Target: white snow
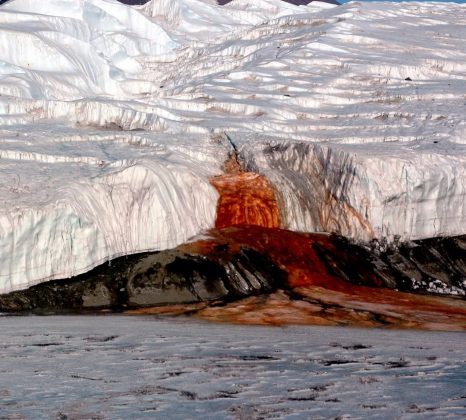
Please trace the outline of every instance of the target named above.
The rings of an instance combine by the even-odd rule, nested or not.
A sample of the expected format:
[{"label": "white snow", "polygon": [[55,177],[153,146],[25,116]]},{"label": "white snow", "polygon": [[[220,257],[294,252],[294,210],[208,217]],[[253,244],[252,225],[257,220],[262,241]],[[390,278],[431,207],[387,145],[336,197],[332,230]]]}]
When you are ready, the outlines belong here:
[{"label": "white snow", "polygon": [[466,400],[464,380],[466,374],[464,333],[439,333],[414,331],[364,330],[351,328],[313,327],[249,327],[196,322],[185,318],[157,319],[153,317],[101,316],[73,317],[0,317],[2,336],[0,366],[0,417],[11,418],[96,418],[244,419],[271,418],[286,419],[323,418],[420,419],[463,418],[466,414]]},{"label": "white snow", "polygon": [[119,132],[76,128],[37,123],[33,134],[28,133],[24,127],[17,126],[1,130],[0,155],[2,171],[0,186],[2,211],[0,215],[0,291],[27,287],[44,279],[70,277],[85,271],[112,257],[146,250],[171,248],[183,242],[214,224],[217,195],[208,182],[209,177],[218,172],[220,164],[227,158],[227,149],[222,150],[208,138],[201,138],[191,135],[180,139],[144,132]]},{"label": "white snow", "polygon": [[219,173],[229,150],[219,134],[226,132],[237,145],[248,168],[266,174],[278,190],[285,227],[303,231],[333,231],[362,240],[379,237],[411,239],[466,233],[466,77],[466,5],[437,3],[351,3],[336,7],[321,2],[299,7],[276,0],[247,1],[236,0],[221,8],[212,0],[153,0],[145,6],[130,7],[111,0],[11,0],[0,7],[0,244],[0,294],[49,279],[75,275],[119,254],[172,247],[214,225],[217,195],[208,178]]}]

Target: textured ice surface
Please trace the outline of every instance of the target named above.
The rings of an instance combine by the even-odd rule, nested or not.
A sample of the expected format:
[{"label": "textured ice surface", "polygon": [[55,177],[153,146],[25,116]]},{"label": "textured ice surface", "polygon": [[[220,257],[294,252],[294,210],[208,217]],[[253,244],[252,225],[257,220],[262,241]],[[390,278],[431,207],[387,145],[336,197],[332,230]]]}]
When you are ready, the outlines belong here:
[{"label": "textured ice surface", "polygon": [[231,419],[284,418],[368,418],[399,419],[460,418],[466,414],[466,400],[464,380],[466,374],[464,334],[387,331],[313,327],[263,328],[206,324],[184,319],[159,320],[152,318],[113,316],[103,317],[0,317],[2,336],[0,366],[0,416],[4,418],[168,418],[172,419],[201,418]]},{"label": "textured ice surface", "polygon": [[227,132],[242,154],[246,166],[265,174],[277,188],[285,227],[305,231],[333,231],[362,240],[399,235],[405,239],[465,233],[466,151],[466,49],[464,41],[466,6],[457,4],[385,3],[352,3],[336,7],[324,3],[296,6],[278,0],[234,1],[220,7],[212,0],[160,0],[132,7],[111,0],[53,1],[13,0],[0,7],[0,173],[0,294],[48,279],[74,275],[118,254],[171,247],[213,225],[217,195],[207,178],[219,174],[229,148],[216,134]]},{"label": "textured ice surface", "polygon": [[70,277],[87,270],[111,257],[146,250],[171,248],[214,224],[217,194],[208,181],[226,157],[227,149],[197,136],[169,137],[143,132],[105,132],[59,127],[36,124],[34,134],[28,133],[22,126],[0,130],[3,140],[0,144],[2,174],[0,189],[2,197],[0,219],[0,292],[27,287],[42,279]]}]

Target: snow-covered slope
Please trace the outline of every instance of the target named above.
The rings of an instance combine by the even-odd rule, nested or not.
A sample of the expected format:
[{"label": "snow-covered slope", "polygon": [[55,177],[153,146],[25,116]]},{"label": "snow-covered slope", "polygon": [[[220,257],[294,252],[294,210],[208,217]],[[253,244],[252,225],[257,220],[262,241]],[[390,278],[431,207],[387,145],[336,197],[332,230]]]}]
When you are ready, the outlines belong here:
[{"label": "snow-covered slope", "polygon": [[418,238],[466,233],[466,48],[465,44],[466,5],[434,3],[351,3],[336,7],[321,2],[299,7],[278,0],[234,1],[219,7],[214,0],[152,0],[144,6],[126,6],[114,0],[11,0],[0,7],[0,136],[0,294],[48,279],[75,275],[111,257],[127,253],[172,247],[214,225],[217,193],[208,180],[219,173],[231,147],[224,133],[234,142],[246,169],[264,173],[277,189],[284,227],[308,231],[334,231],[363,240],[380,237]]}]

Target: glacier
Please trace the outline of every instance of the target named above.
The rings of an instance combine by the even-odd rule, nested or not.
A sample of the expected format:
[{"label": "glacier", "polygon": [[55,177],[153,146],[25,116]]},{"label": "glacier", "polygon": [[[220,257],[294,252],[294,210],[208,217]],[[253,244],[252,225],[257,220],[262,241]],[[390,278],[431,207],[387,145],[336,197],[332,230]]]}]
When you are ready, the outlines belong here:
[{"label": "glacier", "polygon": [[128,6],[113,0],[11,0],[0,6],[0,273],[0,294],[22,289],[47,280],[75,276],[119,255],[172,248],[214,226],[218,194],[210,179],[223,173],[223,165],[234,150],[244,170],[264,175],[275,188],[280,206],[282,228],[307,232],[334,232],[362,242],[374,239],[405,240],[466,234],[466,85],[465,4],[353,2],[339,6],[316,2],[300,7],[277,0],[235,0],[222,7],[213,0],[152,0],[141,6]]}]

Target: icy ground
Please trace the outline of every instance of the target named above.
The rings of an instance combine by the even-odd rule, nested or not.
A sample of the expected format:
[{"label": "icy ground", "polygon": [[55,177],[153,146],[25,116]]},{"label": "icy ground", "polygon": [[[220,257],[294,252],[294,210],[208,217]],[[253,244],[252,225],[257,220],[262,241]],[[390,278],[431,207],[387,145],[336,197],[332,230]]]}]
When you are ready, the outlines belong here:
[{"label": "icy ground", "polygon": [[363,418],[398,419],[457,418],[466,415],[466,363],[465,334],[390,331],[311,327],[262,328],[203,323],[184,319],[161,319],[122,316],[74,317],[0,317],[2,340],[0,347],[0,418],[73,418],[168,418],[172,419],[207,418],[255,419],[284,418]]},{"label": "icy ground", "polygon": [[283,228],[304,231],[331,231],[362,240],[379,237],[411,239],[466,233],[466,45],[465,41],[466,5],[437,3],[351,3],[335,7],[321,2],[299,7],[277,0],[234,0],[226,6],[218,6],[214,0],[160,0],[132,7],[110,0],[13,0],[0,7],[0,294],[50,279],[74,276],[116,256],[141,251],[171,248],[214,225],[217,193],[208,178],[219,174],[229,151],[236,147],[245,169],[265,174],[277,190]]}]

